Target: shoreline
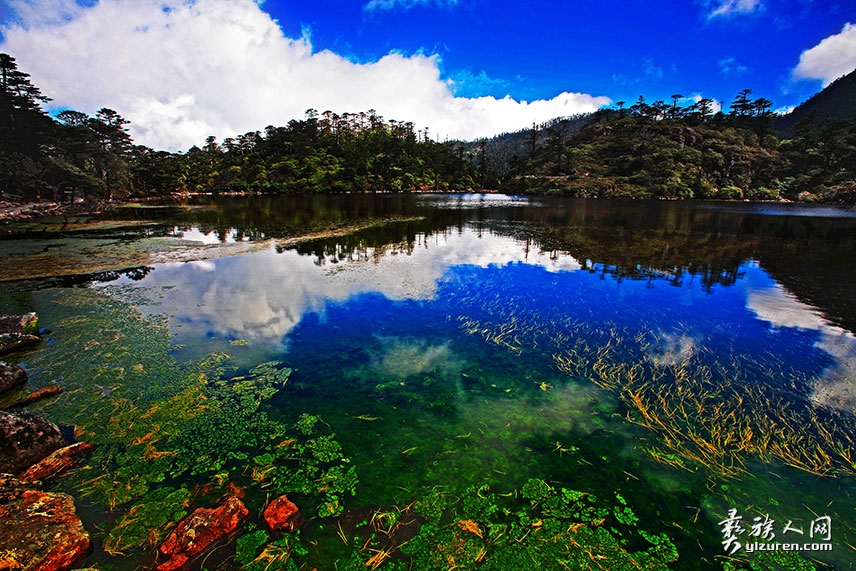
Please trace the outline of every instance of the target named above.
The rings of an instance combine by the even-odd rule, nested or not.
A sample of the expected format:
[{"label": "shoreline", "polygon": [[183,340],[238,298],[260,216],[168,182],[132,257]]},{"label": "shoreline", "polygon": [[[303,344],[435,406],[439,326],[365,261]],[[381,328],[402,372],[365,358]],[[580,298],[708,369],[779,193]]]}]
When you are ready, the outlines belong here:
[{"label": "shoreline", "polygon": [[[199,192],[189,193],[185,192],[161,196],[140,197],[117,200],[108,200],[102,199],[85,201],[81,200],[71,203],[49,201],[21,203],[11,201],[6,199],[0,200],[0,225],[21,222],[28,222],[51,217],[84,216],[93,216],[131,205],[159,201],[172,201],[176,202],[190,198],[206,196],[244,197],[257,196],[277,196],[277,194],[246,192]],[[643,197],[625,197],[631,200],[705,202],[762,203],[793,204],[823,204],[845,206],[853,202],[837,200],[817,200],[795,201],[784,199],[770,201],[745,199],[733,200],[693,198],[687,199]],[[491,189],[470,190],[461,191],[448,191],[418,190],[407,193],[380,192],[366,193],[349,192],[345,193],[328,193],[332,195],[381,194],[387,195],[426,194],[461,195],[468,194],[503,194],[528,197],[563,197],[549,193],[507,193]],[[587,199],[598,200],[600,197],[590,197]],[[584,197],[566,197],[570,198],[586,198]]]}]

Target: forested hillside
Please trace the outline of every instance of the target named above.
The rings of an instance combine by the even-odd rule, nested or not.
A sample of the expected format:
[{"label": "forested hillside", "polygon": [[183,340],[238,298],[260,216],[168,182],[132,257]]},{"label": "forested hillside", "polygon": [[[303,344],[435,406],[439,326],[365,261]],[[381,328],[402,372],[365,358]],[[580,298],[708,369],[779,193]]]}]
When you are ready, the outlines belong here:
[{"label": "forested hillside", "polygon": [[777,133],[771,100],[751,98],[751,90],[742,90],[727,111],[714,112],[714,101],[705,98],[688,107],[679,106],[680,94],[670,102],[647,103],[643,97],[626,109],[624,104],[589,115],[559,118],[529,129],[472,142],[436,142],[412,123],[386,120],[373,111],[345,114],[308,110],[304,119],[218,141],[212,137],[185,152],[172,153],[134,144],[128,132],[128,120],[105,106],[94,115],[65,109],[52,117],[41,107],[49,101],[8,54],[0,54],[0,190],[4,198],[18,201],[122,198],[170,195],[187,192],[242,192],[289,193],[455,191],[498,189],[511,193],[541,193],[573,196],[689,199],[818,200],[844,202],[856,201],[856,110],[848,111],[846,94],[855,80],[852,73],[805,104],[821,110],[839,105],[850,118],[820,120],[814,111],[796,122],[786,138]]},{"label": "forested hillside", "polygon": [[812,121],[817,125],[821,125],[826,119],[856,119],[856,69],[849,74],[842,76],[824,89],[801,104],[789,113],[776,119],[775,126],[778,132],[784,136],[793,136],[796,125],[802,121],[808,120]]},{"label": "forested hillside", "polygon": [[712,113],[712,101],[703,99],[690,107],[677,106],[678,95],[670,105],[660,101],[650,105],[641,97],[632,107],[601,110],[577,135],[565,140],[556,136],[534,151],[505,182],[502,189],[508,192],[557,194],[584,197],[680,198],[778,200],[818,200],[852,202],[856,199],[856,120],[829,119],[819,124],[809,118],[796,124],[792,138],[781,138],[773,128],[772,102],[765,99],[752,100],[750,89],[737,94],[728,112]]},{"label": "forested hillside", "polygon": [[268,126],[263,132],[251,132],[218,142],[212,137],[183,153],[172,153],[134,144],[128,133],[128,121],[112,109],[102,108],[94,117],[78,111],[65,110],[50,118],[41,106],[49,101],[18,67],[13,57],[0,53],[2,85],[0,92],[0,191],[5,197],[19,200],[58,199],[75,197],[98,198],[163,195],[181,192],[278,192],[297,193],[362,191],[462,190],[484,188],[488,171],[484,150],[466,153],[460,145],[436,142],[412,123],[384,119],[372,111],[339,115],[329,111],[320,114],[311,108],[303,120],[293,120],[283,127]]}]

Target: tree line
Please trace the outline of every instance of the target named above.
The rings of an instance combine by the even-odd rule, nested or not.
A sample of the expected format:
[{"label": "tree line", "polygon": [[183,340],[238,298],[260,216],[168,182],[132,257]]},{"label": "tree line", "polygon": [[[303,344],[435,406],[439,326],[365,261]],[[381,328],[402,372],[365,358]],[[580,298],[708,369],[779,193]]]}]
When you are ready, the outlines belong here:
[{"label": "tree line", "polygon": [[303,120],[292,120],[285,126],[275,126],[218,141],[211,135],[201,146],[194,146],[186,152],[169,152],[135,144],[128,132],[129,121],[112,109],[102,108],[93,116],[74,110],[64,110],[51,117],[41,106],[50,101],[17,67],[14,57],[0,53],[1,86],[0,95],[0,192],[24,200],[88,197],[101,199],[134,196],[158,196],[186,192],[255,192],[280,193],[441,191],[479,189],[492,184],[483,148],[473,151],[453,142],[440,143],[431,139],[428,129],[417,129],[414,123],[386,120],[374,111],[341,114],[308,109]]},{"label": "tree line", "polygon": [[766,98],[752,99],[752,91],[746,88],[737,94],[728,109],[717,109],[713,99],[701,99],[686,106],[679,105],[683,95],[673,94],[671,102],[657,101],[649,104],[642,96],[630,107],[621,101],[592,115],[584,127],[570,137],[558,129],[548,129],[542,145],[522,152],[511,161],[512,169],[505,178],[502,189],[508,192],[550,194],[584,197],[675,198],[782,200],[856,202],[856,119],[821,119],[812,114],[805,116],[788,134],[777,131],[778,116],[772,112],[772,102]]},{"label": "tree line", "polygon": [[169,152],[135,144],[128,132],[129,121],[110,108],[102,108],[93,116],[74,110],[63,110],[52,117],[42,108],[49,101],[8,54],[0,54],[0,189],[4,196],[21,200],[89,198],[101,199],[168,195],[187,192],[240,192],[287,193],[460,191],[490,188],[516,193],[544,193],[586,197],[775,199],[853,201],[856,193],[856,121],[851,119],[817,120],[809,114],[788,135],[778,134],[771,100],[752,98],[749,88],[739,92],[727,110],[719,109],[712,99],[701,99],[682,106],[683,96],[675,93],[670,100],[648,103],[642,95],[631,106],[622,101],[588,116],[560,118],[518,133],[470,142],[437,142],[412,123],[385,119],[372,110],[356,113],[308,110],[303,119],[218,141],[212,136],[185,152]]}]

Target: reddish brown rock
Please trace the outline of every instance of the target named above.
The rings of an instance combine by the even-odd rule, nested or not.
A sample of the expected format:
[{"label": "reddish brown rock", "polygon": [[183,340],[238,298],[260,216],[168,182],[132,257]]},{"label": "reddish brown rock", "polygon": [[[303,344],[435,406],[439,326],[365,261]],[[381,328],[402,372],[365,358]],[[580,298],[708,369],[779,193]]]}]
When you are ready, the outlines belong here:
[{"label": "reddish brown rock", "polygon": [[23,408],[40,401],[60,394],[63,392],[63,388],[55,385],[40,388],[20,400],[9,405],[8,408]]},{"label": "reddish brown rock", "polygon": [[79,442],[72,445],[56,450],[48,456],[32,466],[20,475],[20,479],[29,480],[45,480],[55,478],[74,465],[77,458],[90,451],[95,447],[91,444]]},{"label": "reddish brown rock", "polygon": [[32,489],[18,488],[4,489],[0,494],[0,519],[3,533],[2,550],[0,554],[0,568],[23,571],[65,571],[86,557],[91,548],[90,538],[76,513],[72,496],[60,493],[48,493]]},{"label": "reddish brown rock", "polygon": [[263,515],[265,521],[271,531],[278,531],[283,530],[294,531],[299,525],[299,508],[284,495],[282,495],[273,500],[265,509]]},{"label": "reddish brown rock", "polygon": [[159,548],[159,554],[168,558],[157,566],[157,571],[174,571],[186,567],[194,558],[202,553],[214,543],[234,532],[238,525],[248,514],[248,510],[237,497],[229,496],[222,505],[215,509],[199,508],[179,523],[175,529],[168,535]]},{"label": "reddish brown rock", "polygon": [[0,501],[4,501],[4,498],[8,498],[10,493],[15,491],[32,490],[42,490],[42,482],[38,481],[28,481],[17,478],[9,474],[0,474]]},{"label": "reddish brown rock", "polygon": [[56,450],[67,445],[57,426],[44,419],[27,413],[12,413],[0,411],[0,473],[19,474]]},{"label": "reddish brown rock", "polygon": [[27,373],[19,366],[0,361],[0,395],[26,383],[27,381]]}]

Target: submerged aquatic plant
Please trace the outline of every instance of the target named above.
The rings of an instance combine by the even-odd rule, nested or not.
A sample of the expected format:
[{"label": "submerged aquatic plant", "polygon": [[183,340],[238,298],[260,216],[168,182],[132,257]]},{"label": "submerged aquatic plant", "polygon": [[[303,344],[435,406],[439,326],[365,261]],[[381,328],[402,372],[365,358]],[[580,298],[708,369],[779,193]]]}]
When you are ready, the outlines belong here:
[{"label": "submerged aquatic plant", "polygon": [[798,386],[811,386],[811,380],[796,370],[785,370],[773,355],[742,353],[720,355],[697,346],[690,335],[668,336],[650,329],[640,329],[607,322],[597,325],[578,318],[558,318],[534,311],[527,314],[506,306],[495,306],[485,301],[474,304],[480,318],[460,317],[461,327],[466,334],[478,335],[517,354],[549,346],[555,366],[575,381],[587,380],[617,395],[627,408],[627,419],[658,434],[660,446],[650,448],[651,458],[680,469],[690,469],[687,464],[704,466],[714,473],[728,476],[744,473],[749,456],[780,463],[820,476],[856,473],[856,419],[833,408],[818,408],[806,400],[793,400],[781,386],[783,377]]},{"label": "submerged aquatic plant", "polygon": [[[80,494],[113,510],[134,502],[107,533],[104,543],[106,553],[119,555],[155,542],[190,508],[190,492],[180,483],[209,481],[212,489],[255,487],[259,492],[297,493],[308,508],[314,506],[322,517],[341,513],[345,496],[354,494],[359,479],[327,425],[316,416],[304,415],[293,426],[271,417],[265,403],[286,385],[292,370],[275,361],[259,364],[242,375],[235,375],[226,354],[216,354],[180,367],[171,356],[168,331],[161,318],[145,318],[122,295],[137,295],[134,291],[73,290],[59,294],[58,304],[75,314],[58,320],[63,335],[56,350],[45,352],[35,364],[45,370],[64,370],[63,382],[74,399],[67,401],[68,407],[49,411],[66,420],[78,419],[77,436],[99,445],[88,462],[75,472],[66,482]],[[290,558],[294,546],[282,539],[269,543],[247,568],[283,567]]]},{"label": "submerged aquatic plant", "polygon": [[117,522],[104,541],[104,550],[110,555],[121,555],[127,551],[147,545],[157,546],[172,526],[187,515],[192,493],[185,488],[174,489],[169,487],[161,487],[149,493],[138,502]]},{"label": "submerged aquatic plant", "polygon": [[[626,548],[626,537],[635,523],[622,522],[614,515],[619,508],[600,503],[593,495],[568,489],[556,489],[540,479],[531,479],[518,491],[523,502],[494,494],[485,486],[473,487],[466,491],[458,503],[448,496],[444,497],[446,505],[445,513],[453,514],[450,521],[446,518],[430,518],[413,540],[401,547],[401,551],[409,556],[412,567],[425,570],[450,568],[503,570],[536,568],[543,569],[669,569],[668,564],[678,559],[677,549],[664,534],[647,534],[657,540],[639,551]],[[619,532],[617,524],[627,530]]]}]

